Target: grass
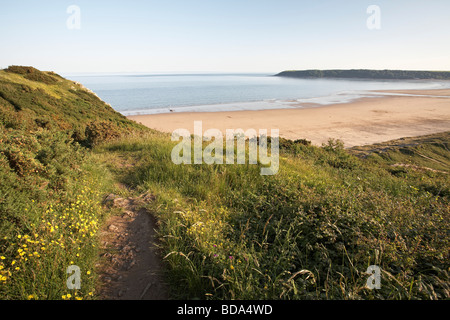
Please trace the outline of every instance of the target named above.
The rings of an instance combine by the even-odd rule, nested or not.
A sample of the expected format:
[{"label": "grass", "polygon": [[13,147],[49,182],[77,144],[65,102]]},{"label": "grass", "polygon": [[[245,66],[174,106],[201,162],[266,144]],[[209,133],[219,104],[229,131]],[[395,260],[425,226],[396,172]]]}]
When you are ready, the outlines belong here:
[{"label": "grass", "polygon": [[[260,176],[261,165],[175,165],[171,160],[171,152],[175,144],[168,135],[152,131],[126,119],[83,88],[52,73],[40,74],[38,70],[17,67],[0,71],[0,279],[0,299],[95,299],[97,282],[95,265],[98,261],[98,231],[110,212],[101,205],[105,194],[119,191],[117,185],[127,185],[129,196],[149,191],[157,197],[147,205],[159,222],[159,237],[167,278],[173,299],[449,299],[449,175],[450,169],[449,133],[401,140],[344,150],[341,143],[333,140],[321,147],[313,146],[304,140],[280,142],[280,170],[276,176]],[[367,267],[378,265],[382,271],[381,290],[371,290],[366,287]],[[66,268],[73,264],[81,267],[81,290],[68,290]]]},{"label": "grass", "polygon": [[[448,174],[440,171],[416,170],[420,166],[432,166],[438,158],[441,166],[449,168],[448,133],[434,136],[436,145],[425,141],[414,146],[429,158],[415,157],[393,150],[382,155],[372,154],[364,158],[355,156],[335,140],[322,147],[283,142],[279,175],[262,177],[258,166],[240,165],[175,165],[170,160],[170,151],[173,146],[165,136],[150,135],[147,139],[116,141],[104,145],[95,151],[108,156],[112,154],[132,160],[135,165],[120,179],[140,192],[149,190],[157,196],[157,201],[148,205],[161,222],[160,236],[164,250],[168,276],[174,288],[172,294],[175,298],[192,299],[440,299],[449,297],[448,256],[449,209],[448,204]],[[382,290],[370,290],[365,286],[368,277],[365,273],[369,265],[378,265],[382,271]],[[416,167],[401,167],[402,175],[390,163],[398,161],[416,163]]]},{"label": "grass", "polygon": [[[103,194],[114,189],[113,176],[107,168],[99,165],[98,160],[89,148],[98,142],[133,133],[138,134],[142,127],[125,119],[96,97],[75,84],[56,75],[24,67],[0,70],[0,286],[0,298],[5,299],[89,299],[95,297],[96,279],[94,268],[98,256],[97,252],[98,230],[108,212],[101,205]],[[82,290],[68,292],[66,268],[73,264],[79,266],[82,272]]]}]

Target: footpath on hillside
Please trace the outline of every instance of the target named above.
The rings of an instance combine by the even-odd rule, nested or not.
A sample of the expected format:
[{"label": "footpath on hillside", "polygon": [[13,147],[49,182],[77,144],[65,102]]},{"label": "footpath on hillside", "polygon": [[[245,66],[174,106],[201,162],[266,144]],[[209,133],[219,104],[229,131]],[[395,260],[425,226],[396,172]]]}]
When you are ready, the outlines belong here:
[{"label": "footpath on hillside", "polygon": [[100,281],[99,295],[101,300],[168,300],[168,287],[164,281],[161,266],[161,259],[158,254],[156,231],[156,221],[148,210],[143,207],[146,202],[154,201],[154,196],[146,193],[136,197],[123,198],[110,193],[104,200],[104,205],[119,208],[122,214],[111,216],[106,222],[100,236],[101,254],[98,270]]}]

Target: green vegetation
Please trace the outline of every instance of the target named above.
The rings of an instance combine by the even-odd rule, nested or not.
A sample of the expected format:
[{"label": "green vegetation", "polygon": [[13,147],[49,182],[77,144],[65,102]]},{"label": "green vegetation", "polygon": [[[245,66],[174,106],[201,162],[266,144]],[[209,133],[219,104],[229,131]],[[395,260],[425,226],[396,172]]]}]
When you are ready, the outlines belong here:
[{"label": "green vegetation", "polygon": [[[76,294],[67,290],[65,268],[72,263],[82,267],[82,285],[75,298],[95,298],[98,231],[109,212],[100,203],[109,192],[119,192],[117,185],[126,185],[132,193],[150,192],[157,198],[146,205],[159,221],[159,239],[172,298],[202,299],[450,299],[449,262],[449,213],[450,132],[345,150],[340,142],[332,140],[322,147],[313,146],[306,140],[280,140],[280,172],[273,176],[260,176],[260,165],[175,165],[171,160],[171,152],[175,144],[168,135],[146,129],[122,117],[90,93],[73,83],[46,72],[59,81],[49,85],[25,78],[24,74],[0,71],[0,215],[0,297],[4,299],[74,299]],[[368,276],[365,272],[370,265],[377,265],[382,269],[381,290],[370,290],[365,287]]]},{"label": "green vegetation", "polygon": [[[133,122],[128,121],[124,116],[116,112],[108,105],[82,86],[72,81],[66,80],[50,72],[42,72],[30,67],[20,67],[16,66],[0,71],[0,105],[2,114],[1,123],[2,127],[6,129],[20,130],[25,131],[42,129],[51,131],[66,132],[74,141],[84,145],[95,144],[98,138],[114,138],[126,134],[130,134],[134,131],[143,131],[143,127]],[[87,126],[91,129],[86,130]]]},{"label": "green vegetation", "polygon": [[[146,138],[111,142],[95,150],[101,154],[130,159],[134,164],[120,180],[141,192],[149,190],[158,197],[149,207],[161,222],[160,234],[168,268],[168,277],[175,288],[172,293],[175,298],[252,299],[428,299],[449,297],[448,261],[449,197],[448,171],[450,167],[449,133],[434,136],[432,145],[426,140],[411,148],[370,154],[363,159],[352,154],[362,150],[345,151],[339,142],[333,141],[322,147],[311,146],[303,141],[294,142],[282,141],[280,172],[275,176],[261,176],[258,166],[244,165],[204,165],[176,166],[170,160],[171,145],[167,137],[151,135]],[[378,265],[382,270],[382,290],[372,290],[365,288],[368,277],[365,273],[369,265]],[[404,163],[412,166],[394,167],[395,163]],[[446,172],[423,168],[446,168]]]},{"label": "green vegetation", "polygon": [[[105,215],[101,202],[102,193],[112,189],[114,181],[108,170],[101,166],[87,147],[94,145],[99,139],[106,140],[146,130],[117,113],[99,99],[78,85],[51,73],[42,72],[30,67],[12,67],[0,71],[0,290],[1,299],[58,299],[70,297],[74,299],[94,297],[96,283],[94,264],[97,259],[96,242],[97,232]],[[65,283],[67,278],[66,269],[71,264],[78,265],[84,272],[82,276],[83,290],[69,293]]]},{"label": "green vegetation", "polygon": [[376,70],[357,69],[353,70],[304,70],[298,71],[296,70],[284,71],[276,75],[281,77],[304,78],[335,78],[358,79],[371,79],[394,80],[406,80],[423,79],[446,80],[450,80],[450,71],[416,71],[394,70]]}]

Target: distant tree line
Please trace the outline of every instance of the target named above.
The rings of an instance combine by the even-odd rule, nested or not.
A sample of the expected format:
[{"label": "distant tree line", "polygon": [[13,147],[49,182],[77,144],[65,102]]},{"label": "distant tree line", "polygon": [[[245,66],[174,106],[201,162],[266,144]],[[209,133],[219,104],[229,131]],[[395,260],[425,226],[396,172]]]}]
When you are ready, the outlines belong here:
[{"label": "distant tree line", "polygon": [[283,71],[275,76],[299,78],[346,78],[369,79],[400,79],[404,80],[423,79],[450,80],[450,71],[416,71],[394,70],[378,70],[356,69],[351,70],[306,70],[298,71],[294,70],[290,71]]}]

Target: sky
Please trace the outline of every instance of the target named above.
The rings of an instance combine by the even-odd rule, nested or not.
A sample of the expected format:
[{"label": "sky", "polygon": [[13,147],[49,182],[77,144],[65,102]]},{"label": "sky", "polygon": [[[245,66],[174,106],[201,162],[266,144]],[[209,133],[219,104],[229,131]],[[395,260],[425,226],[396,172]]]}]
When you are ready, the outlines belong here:
[{"label": "sky", "polygon": [[[450,0],[316,0],[312,1],[292,0],[129,0],[125,1],[81,0],[29,0],[11,1],[0,0],[0,69],[12,65],[25,65],[60,73],[115,72],[279,72],[285,70],[322,69],[360,69],[450,70]],[[378,5],[379,13],[366,11],[370,5]],[[75,5],[80,14],[67,9]]]}]

